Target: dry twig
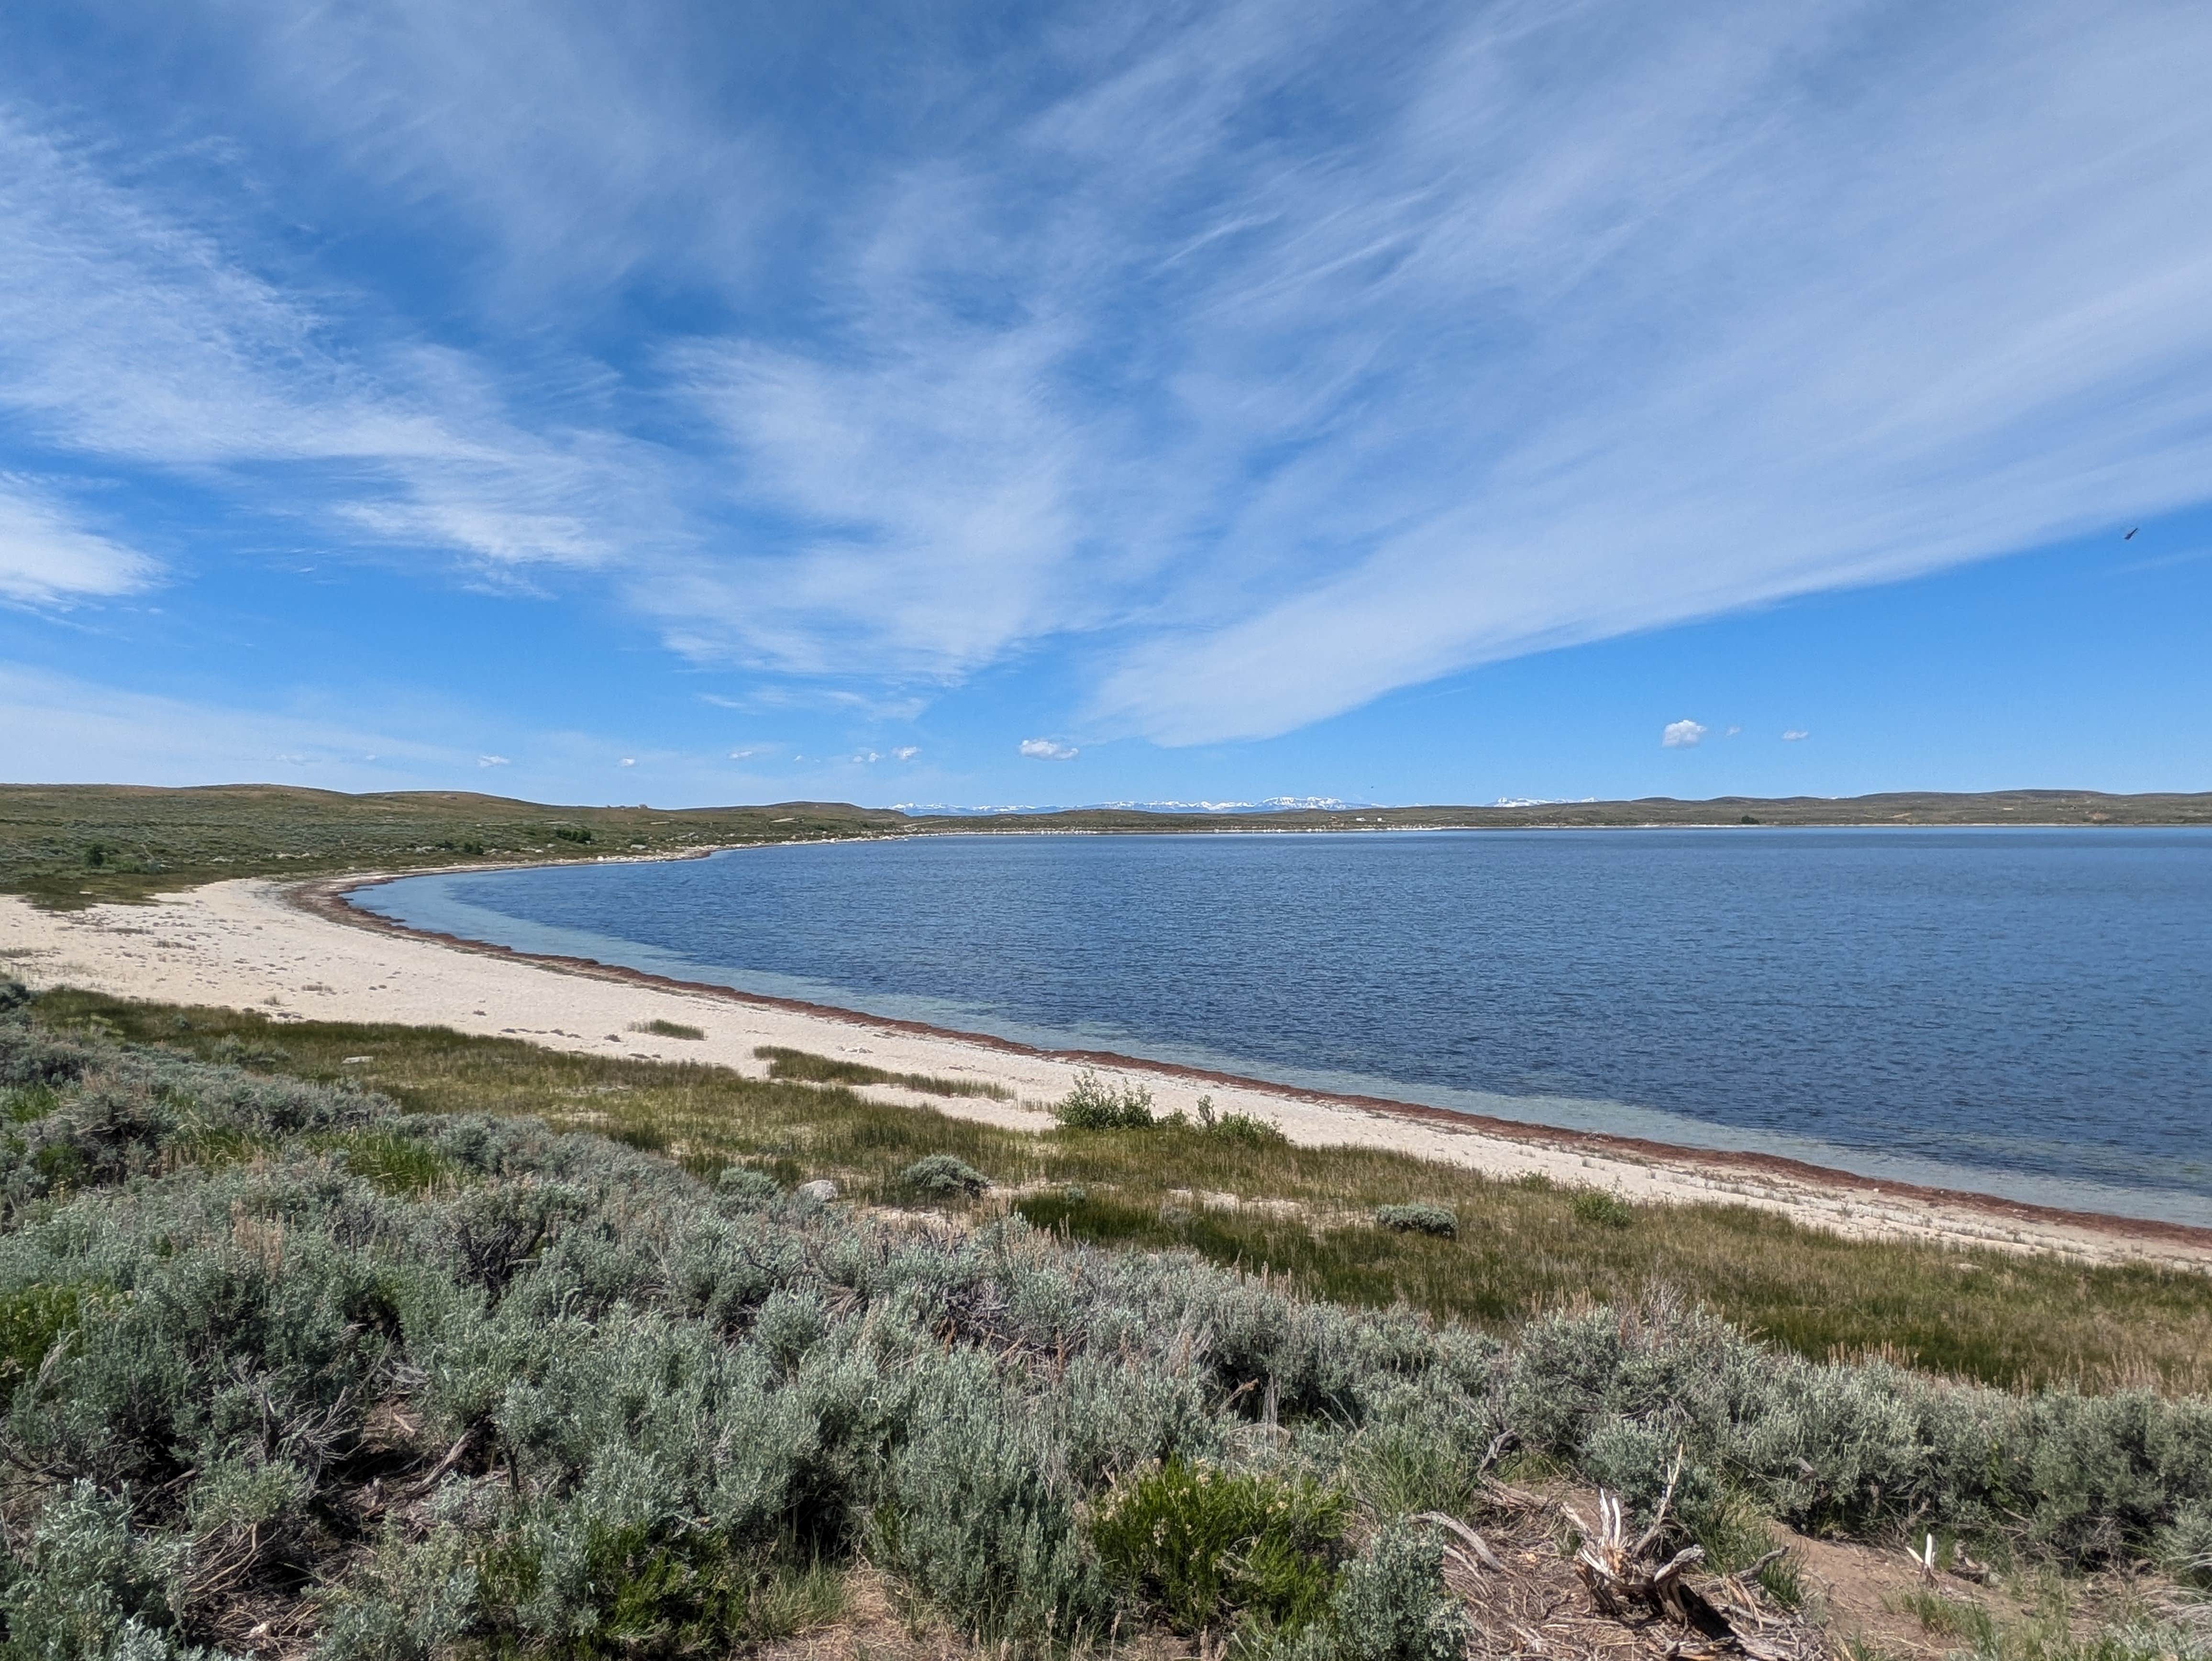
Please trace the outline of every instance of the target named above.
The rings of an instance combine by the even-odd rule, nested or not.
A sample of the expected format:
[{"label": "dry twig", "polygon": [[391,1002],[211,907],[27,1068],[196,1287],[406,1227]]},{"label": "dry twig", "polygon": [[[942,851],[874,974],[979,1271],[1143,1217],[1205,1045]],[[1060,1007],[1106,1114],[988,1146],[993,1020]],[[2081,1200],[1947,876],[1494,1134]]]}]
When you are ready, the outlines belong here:
[{"label": "dry twig", "polygon": [[1481,1536],[1468,1525],[1442,1512],[1431,1512],[1419,1514],[1413,1518],[1413,1522],[1434,1524],[1446,1530],[1466,1546],[1467,1553],[1448,1545],[1446,1548],[1464,1560],[1471,1552],[1474,1563],[1494,1573],[1504,1573],[1504,1566]]}]

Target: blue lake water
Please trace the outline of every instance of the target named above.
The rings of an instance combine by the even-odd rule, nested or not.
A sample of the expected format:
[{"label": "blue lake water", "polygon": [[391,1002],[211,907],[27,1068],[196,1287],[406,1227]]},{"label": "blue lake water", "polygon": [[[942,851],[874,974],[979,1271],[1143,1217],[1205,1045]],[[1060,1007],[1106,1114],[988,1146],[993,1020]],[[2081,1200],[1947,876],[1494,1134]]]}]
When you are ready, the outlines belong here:
[{"label": "blue lake water", "polygon": [[413,878],[362,892],[357,905],[415,927],[1062,1048],[1103,1049],[1304,1085],[1699,1146],[1775,1152],[1868,1173],[2178,1221],[2212,1224],[2212,831],[2099,830],[1777,830],[1152,836],[957,836],[743,849],[692,861],[594,865]]}]

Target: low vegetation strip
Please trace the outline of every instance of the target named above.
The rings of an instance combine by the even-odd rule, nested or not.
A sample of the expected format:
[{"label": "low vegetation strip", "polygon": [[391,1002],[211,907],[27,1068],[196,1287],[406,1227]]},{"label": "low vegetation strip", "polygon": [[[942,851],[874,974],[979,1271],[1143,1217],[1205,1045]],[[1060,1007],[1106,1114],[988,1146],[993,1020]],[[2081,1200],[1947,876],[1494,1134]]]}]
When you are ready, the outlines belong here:
[{"label": "low vegetation strip", "polygon": [[1012,1092],[999,1084],[984,1080],[953,1079],[908,1072],[895,1072],[848,1060],[832,1058],[786,1047],[760,1046],[755,1050],[755,1058],[767,1062],[771,1080],[851,1086],[888,1085],[934,1096],[1012,1100]]},{"label": "low vegetation strip", "polygon": [[[1012,1208],[1040,1228],[1103,1244],[1195,1250],[1217,1262],[1266,1270],[1318,1298],[1385,1308],[1397,1303],[1505,1336],[1533,1316],[1604,1301],[1631,1305],[1662,1282],[1755,1335],[1815,1360],[1869,1354],[2005,1387],[2064,1383],[2095,1391],[2140,1384],[2172,1394],[2212,1391],[2212,1276],[2138,1267],[2087,1267],[2054,1258],[1839,1238],[1744,1207],[1627,1205],[1595,1190],[1496,1178],[1382,1150],[1301,1147],[1152,1116],[1138,1130],[1010,1129],[824,1086],[746,1078],[722,1067],[550,1051],[522,1040],[401,1025],[270,1020],[251,1011],[157,1006],[61,990],[40,998],[40,1019],[58,1027],[176,1047],[208,1060],[373,1086],[415,1112],[530,1116],[669,1155],[710,1179],[733,1162],[764,1171],[786,1186],[825,1177],[862,1202],[905,1204],[900,1173],[929,1154],[952,1154],[996,1184],[979,1208]],[[1449,1208],[1456,1218],[1452,1240],[1377,1226],[1377,1208],[1409,1202]]]},{"label": "low vegetation strip", "polygon": [[1100,1251],[1006,1217],[927,1231],[789,1194],[758,1165],[712,1184],[667,1159],[521,1116],[416,1112],[358,1084],[264,1073],[89,1033],[84,1009],[42,1003],[0,1015],[0,1341],[4,1341],[0,1589],[11,1653],[147,1658],[278,1652],[331,1657],[686,1654],[767,1634],[825,1569],[863,1557],[963,1633],[1021,1654],[1100,1646],[1158,1623],[1261,1661],[1453,1661],[1468,1634],[1435,1519],[1480,1521],[1486,1469],[1501,1452],[1607,1486],[1649,1518],[1670,1488],[1677,1535],[1743,1568],[1763,1542],[1746,1509],[1821,1533],[1876,1540],[1936,1528],[1987,1561],[2192,1563],[2212,1548],[2212,1402],[2149,1393],[2002,1392],[1879,1363],[1818,1362],[1756,1342],[1677,1298],[1541,1316],[1506,1340],[1413,1312],[1338,1307],[1183,1252]]},{"label": "low vegetation strip", "polygon": [[656,1018],[652,1019],[632,1023],[629,1030],[636,1032],[688,1041],[702,1041],[706,1036],[704,1030],[697,1025],[677,1022],[665,1019]]}]

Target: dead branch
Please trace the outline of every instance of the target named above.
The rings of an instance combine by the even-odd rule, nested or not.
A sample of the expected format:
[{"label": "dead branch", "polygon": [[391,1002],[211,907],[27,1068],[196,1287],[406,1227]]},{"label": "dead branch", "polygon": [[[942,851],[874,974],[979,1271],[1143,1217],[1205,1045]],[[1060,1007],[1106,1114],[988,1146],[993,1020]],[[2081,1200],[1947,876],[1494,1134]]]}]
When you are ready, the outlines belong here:
[{"label": "dead branch", "polygon": [[[1504,1567],[1501,1573],[1479,1563],[1454,1531],[1437,1525],[1446,1540],[1446,1582],[1463,1602],[1471,1630],[1467,1661],[1835,1661],[1821,1630],[1802,1615],[1774,1603],[1756,1583],[1705,1579],[1696,1560],[1679,1564],[1669,1579],[1679,1608],[1652,1608],[1624,1588],[1615,1594],[1618,1613],[1599,1607],[1573,1548],[1598,1535],[1587,1500],[1581,1540],[1562,1551],[1554,1529],[1563,1509],[1551,1499],[1526,1494],[1524,1504],[1501,1504],[1487,1514],[1479,1533]],[[1638,1563],[1629,1584],[1648,1576],[1656,1583],[1668,1564],[1665,1556],[1647,1556]],[[1624,1551],[1635,1539],[1624,1525],[1620,1543]]]},{"label": "dead branch", "polygon": [[1478,1532],[1465,1524],[1442,1512],[1430,1512],[1419,1514],[1411,1519],[1417,1524],[1431,1524],[1444,1530],[1462,1542],[1480,1566],[1494,1573],[1503,1573],[1505,1567],[1494,1551]]},{"label": "dead branch", "polygon": [[1924,1548],[1921,1550],[1905,1548],[1905,1554],[1915,1565],[1923,1584],[1933,1584],[1936,1577],[1936,1544],[1934,1534],[1929,1532],[1926,1536]]},{"label": "dead branch", "polygon": [[1680,1470],[1679,1457],[1652,1524],[1633,1543],[1628,1542],[1624,1507],[1618,1495],[1600,1490],[1598,1526],[1593,1530],[1572,1508],[1562,1506],[1562,1512],[1583,1536],[1573,1561],[1601,1612],[1624,1618],[1640,1609],[1652,1616],[1666,1615],[1714,1637],[1734,1636],[1732,1627],[1708,1600],[1682,1584],[1683,1572],[1705,1560],[1704,1548],[1692,1544],[1654,1567],[1648,1555],[1662,1530]]},{"label": "dead branch", "polygon": [[429,1492],[463,1457],[477,1434],[477,1427],[472,1427],[465,1431],[428,1474],[387,1496],[380,1495],[368,1508],[372,1512],[389,1506],[405,1505]]}]

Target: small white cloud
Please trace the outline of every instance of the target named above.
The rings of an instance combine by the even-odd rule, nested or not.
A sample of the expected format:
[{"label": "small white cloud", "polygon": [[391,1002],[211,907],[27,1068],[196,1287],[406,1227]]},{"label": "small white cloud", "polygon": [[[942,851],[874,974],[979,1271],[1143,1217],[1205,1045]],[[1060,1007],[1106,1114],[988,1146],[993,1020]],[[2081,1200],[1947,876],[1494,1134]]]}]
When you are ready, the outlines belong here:
[{"label": "small white cloud", "polygon": [[772,746],[757,745],[734,750],[729,752],[728,758],[736,761],[745,761],[768,753]]},{"label": "small white cloud", "polygon": [[882,758],[879,753],[872,751],[866,751],[855,753],[852,759],[854,763],[863,764],[872,764]]},{"label": "small white cloud", "polygon": [[486,754],[478,756],[477,764],[480,768],[502,767],[510,764],[509,758],[498,755]]},{"label": "small white cloud", "polygon": [[1803,729],[1788,729],[1781,734],[1783,740],[1793,742],[1804,740],[1809,738],[1809,731]]},{"label": "small white cloud", "polygon": [[1662,746],[1669,748],[1692,747],[1698,745],[1709,730],[1705,726],[1693,720],[1685,719],[1667,724],[1662,730]]},{"label": "small white cloud", "polygon": [[901,762],[910,762],[919,754],[918,746],[908,745],[896,748],[891,753],[895,759]]},{"label": "small white cloud", "polygon": [[1724,737],[1732,738],[1740,734],[1744,730],[1741,725],[1730,725],[1725,731]]},{"label": "small white cloud", "polygon": [[635,757],[621,757],[618,764],[622,767],[626,768],[633,767],[636,764]]},{"label": "small white cloud", "polygon": [[1027,757],[1056,760],[1073,759],[1079,752],[1075,747],[1064,745],[1046,739],[1029,739],[1022,741],[1018,746],[1020,754]]}]

